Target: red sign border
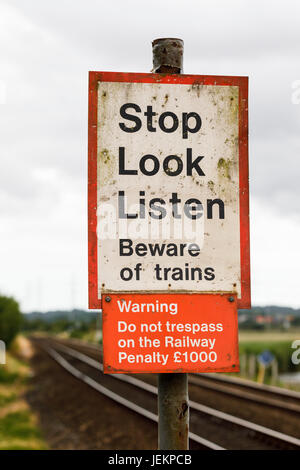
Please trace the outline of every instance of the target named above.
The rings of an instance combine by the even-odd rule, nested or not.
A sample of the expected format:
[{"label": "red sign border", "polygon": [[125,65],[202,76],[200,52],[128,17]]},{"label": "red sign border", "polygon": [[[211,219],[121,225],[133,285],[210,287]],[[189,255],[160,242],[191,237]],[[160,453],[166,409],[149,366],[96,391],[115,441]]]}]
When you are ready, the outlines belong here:
[{"label": "red sign border", "polygon": [[249,194],[248,161],[248,77],[228,76],[160,74],[139,73],[103,72],[89,72],[89,102],[88,135],[88,249],[89,309],[101,309],[101,301],[98,297],[97,249],[97,124],[98,82],[164,83],[169,84],[209,85],[226,86],[239,86],[239,189],[240,211],[240,250],[241,272],[241,299],[238,299],[238,308],[251,308],[250,276],[250,242],[249,219]]}]

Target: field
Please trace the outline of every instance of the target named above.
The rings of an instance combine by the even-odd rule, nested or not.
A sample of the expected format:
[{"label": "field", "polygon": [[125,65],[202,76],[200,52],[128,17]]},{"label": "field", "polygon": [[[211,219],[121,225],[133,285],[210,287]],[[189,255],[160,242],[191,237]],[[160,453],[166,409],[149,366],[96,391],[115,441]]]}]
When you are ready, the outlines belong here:
[{"label": "field", "polygon": [[[260,366],[257,360],[257,356],[264,351],[270,351],[276,360],[275,369],[271,367],[266,368],[264,376],[264,382],[269,384],[278,385],[298,390],[300,389],[300,384],[297,382],[292,383],[288,382],[283,382],[282,376],[279,377],[278,374],[295,373],[300,371],[300,364],[293,363],[292,356],[296,350],[291,347],[293,342],[300,339],[300,329],[295,328],[286,331],[274,330],[260,331],[248,330],[246,331],[240,330],[239,335],[239,347],[241,370],[241,375],[254,380],[258,380]],[[300,357],[300,353],[296,355]]]},{"label": "field", "polygon": [[246,331],[240,330],[239,335],[240,344],[250,342],[261,343],[268,342],[266,343],[272,342],[276,343],[277,342],[291,342],[297,339],[300,339],[300,328],[295,328],[288,330],[284,331],[274,330],[260,331],[252,330]]}]

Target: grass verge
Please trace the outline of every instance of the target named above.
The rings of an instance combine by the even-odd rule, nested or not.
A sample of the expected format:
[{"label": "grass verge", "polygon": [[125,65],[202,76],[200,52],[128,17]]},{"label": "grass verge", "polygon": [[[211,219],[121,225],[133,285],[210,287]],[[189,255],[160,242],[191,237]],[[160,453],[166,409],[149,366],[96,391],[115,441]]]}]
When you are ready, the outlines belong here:
[{"label": "grass verge", "polygon": [[5,365],[0,364],[0,450],[39,450],[46,449],[47,445],[43,439],[38,426],[37,418],[31,410],[23,397],[29,385],[28,382],[31,372],[27,361],[16,357],[15,352],[20,350],[20,344],[24,345],[24,338],[18,338],[12,349],[13,352],[8,352]]}]

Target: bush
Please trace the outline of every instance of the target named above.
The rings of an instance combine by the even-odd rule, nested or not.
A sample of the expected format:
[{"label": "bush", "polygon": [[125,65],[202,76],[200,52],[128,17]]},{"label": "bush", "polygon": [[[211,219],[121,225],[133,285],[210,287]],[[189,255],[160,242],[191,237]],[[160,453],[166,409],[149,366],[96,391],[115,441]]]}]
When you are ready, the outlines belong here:
[{"label": "bush", "polygon": [[4,341],[7,348],[9,347],[15,337],[18,333],[21,327],[22,323],[22,316],[19,307],[18,303],[12,298],[4,296],[0,296],[0,339]]}]

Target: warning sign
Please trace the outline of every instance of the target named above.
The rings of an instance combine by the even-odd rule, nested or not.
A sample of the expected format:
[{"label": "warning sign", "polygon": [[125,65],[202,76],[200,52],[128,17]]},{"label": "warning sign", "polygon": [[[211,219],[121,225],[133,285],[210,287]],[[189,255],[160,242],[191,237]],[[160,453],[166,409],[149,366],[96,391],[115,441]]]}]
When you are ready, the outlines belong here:
[{"label": "warning sign", "polygon": [[[234,293],[240,308],[248,308],[250,303],[248,188],[247,129],[247,77],[218,77],[187,75],[133,74],[90,72],[89,144],[89,274],[90,308],[99,308],[104,295],[111,293]],[[140,312],[138,319],[144,318],[145,312]]]},{"label": "warning sign", "polygon": [[217,77],[209,76],[91,72],[89,95],[89,290],[90,308],[103,308],[103,338],[104,368],[106,373],[238,371],[237,308],[250,308],[248,153],[248,81],[246,77]]},{"label": "warning sign", "polygon": [[233,372],[239,370],[238,349],[237,337],[238,333],[236,307],[236,296],[203,294],[188,295],[182,294],[175,295],[169,294],[148,294],[124,295],[114,294],[106,297],[103,303],[103,334],[104,368],[105,373],[176,372]]}]

